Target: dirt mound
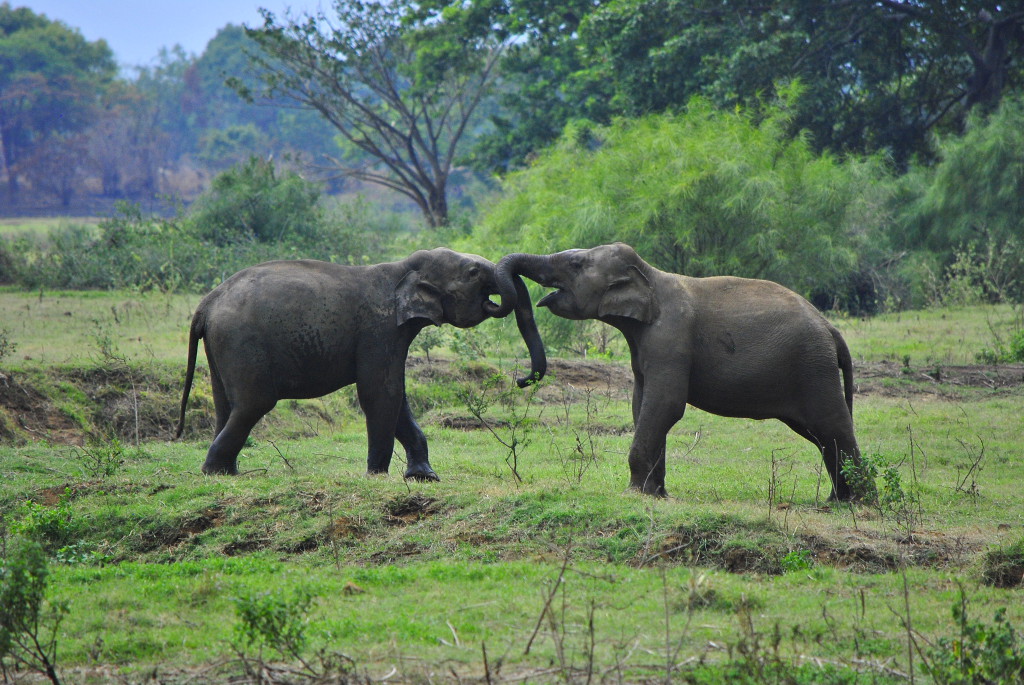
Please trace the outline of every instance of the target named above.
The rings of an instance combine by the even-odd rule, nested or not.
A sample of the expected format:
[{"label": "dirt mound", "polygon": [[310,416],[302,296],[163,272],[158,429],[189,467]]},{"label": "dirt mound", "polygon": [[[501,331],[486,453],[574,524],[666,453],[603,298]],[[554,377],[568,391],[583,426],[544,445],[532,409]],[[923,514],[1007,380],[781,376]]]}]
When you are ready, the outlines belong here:
[{"label": "dirt mound", "polygon": [[71,444],[81,446],[84,442],[84,434],[80,426],[62,411],[56,407],[49,398],[25,379],[11,375],[0,374],[0,443],[18,443],[28,439],[46,440],[60,444]]}]

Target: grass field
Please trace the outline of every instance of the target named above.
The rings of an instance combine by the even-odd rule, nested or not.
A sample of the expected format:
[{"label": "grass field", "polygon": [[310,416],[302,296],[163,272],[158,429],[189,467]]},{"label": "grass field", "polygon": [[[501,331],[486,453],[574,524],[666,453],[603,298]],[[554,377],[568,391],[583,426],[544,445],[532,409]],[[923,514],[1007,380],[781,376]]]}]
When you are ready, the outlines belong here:
[{"label": "grass field", "polygon": [[[998,611],[1019,631],[1024,622],[1019,560],[1024,553],[1022,386],[1019,367],[973,369],[974,376],[947,368],[973,364],[975,353],[1018,325],[1020,312],[1007,307],[918,312],[838,321],[860,367],[855,414],[861,449],[878,468],[879,504],[834,505],[815,450],[779,423],[719,418],[691,408],[669,437],[666,501],[625,491],[631,429],[628,369],[600,360],[554,359],[552,377],[534,396],[486,379],[511,373],[514,335],[497,321],[472,332],[486,356],[459,361],[451,351],[409,361],[409,397],[428,437],[440,483],[404,482],[401,453],[388,477],[366,477],[363,422],[350,387],[321,400],[286,401],[260,423],[240,460],[241,477],[205,477],[198,472],[208,444],[212,410],[208,380],[202,371],[192,395],[185,441],[170,442],[183,373],[187,324],[197,296],[126,293],[21,293],[0,291],[0,333],[9,346],[0,361],[0,506],[8,534],[41,539],[50,559],[49,598],[69,606],[58,632],[58,670],[66,682],[319,682],[334,674],[336,682],[907,682],[950,682],[945,671],[925,672],[972,648],[979,662],[1000,659]],[[489,431],[468,410],[466,397],[486,400]],[[961,625],[951,614],[963,601],[970,622]]]},{"label": "grass field", "polygon": [[33,219],[19,218],[0,218],[0,238],[14,238],[29,235],[40,238],[46,237],[51,231],[73,226],[94,226],[98,223],[98,219],[90,217],[75,218],[57,217],[42,217]]}]

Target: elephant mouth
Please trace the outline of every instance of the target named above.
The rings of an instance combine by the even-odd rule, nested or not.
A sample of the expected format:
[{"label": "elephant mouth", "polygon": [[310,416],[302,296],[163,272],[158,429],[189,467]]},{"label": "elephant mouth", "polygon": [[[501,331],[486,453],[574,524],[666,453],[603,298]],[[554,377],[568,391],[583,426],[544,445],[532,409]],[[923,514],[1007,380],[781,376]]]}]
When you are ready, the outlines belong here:
[{"label": "elephant mouth", "polygon": [[499,294],[497,290],[489,288],[483,291],[481,301],[481,308],[485,315],[489,317],[495,317],[501,310],[501,305],[493,301],[491,297]]},{"label": "elephant mouth", "polygon": [[557,288],[556,290],[544,296],[541,300],[537,302],[537,307],[548,307],[561,295],[565,292],[562,288]]},{"label": "elephant mouth", "polygon": [[484,312],[487,316],[493,316],[502,309],[499,304],[497,304],[488,298],[485,298],[482,302],[482,308]]}]

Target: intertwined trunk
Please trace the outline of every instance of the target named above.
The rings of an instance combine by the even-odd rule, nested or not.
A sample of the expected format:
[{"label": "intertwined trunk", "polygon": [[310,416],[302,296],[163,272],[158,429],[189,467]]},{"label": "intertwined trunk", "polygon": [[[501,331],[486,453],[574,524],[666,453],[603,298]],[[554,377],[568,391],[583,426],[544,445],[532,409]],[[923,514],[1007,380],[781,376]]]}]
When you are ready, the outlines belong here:
[{"label": "intertwined trunk", "polygon": [[500,318],[507,315],[510,310],[514,310],[519,331],[529,351],[531,362],[531,370],[528,376],[516,380],[519,387],[525,387],[530,384],[541,380],[545,375],[547,366],[545,349],[537,327],[527,289],[521,278],[517,276],[506,276],[507,288],[501,292],[502,306],[494,315]]}]

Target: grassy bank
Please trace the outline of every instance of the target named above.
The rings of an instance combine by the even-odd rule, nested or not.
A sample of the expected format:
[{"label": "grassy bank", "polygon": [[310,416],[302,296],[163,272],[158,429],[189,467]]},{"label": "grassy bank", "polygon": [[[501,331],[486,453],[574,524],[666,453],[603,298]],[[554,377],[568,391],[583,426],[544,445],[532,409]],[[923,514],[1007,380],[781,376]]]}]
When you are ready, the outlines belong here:
[{"label": "grassy bank", "polygon": [[[450,346],[475,347],[453,339],[409,364],[409,395],[428,437],[440,483],[403,482],[400,452],[388,477],[365,477],[365,433],[351,387],[322,400],[283,403],[257,427],[241,458],[239,478],[209,478],[198,473],[210,436],[209,380],[198,378],[184,442],[167,440],[176,415],[188,318],[196,298],[139,294],[35,295],[0,293],[4,325],[16,350],[3,360],[5,390],[0,395],[6,430],[0,449],[1,509],[9,534],[41,539],[50,560],[49,597],[70,610],[58,629],[60,671],[70,683],[123,679],[165,682],[245,680],[262,667],[266,682],[312,681],[331,672],[352,681],[596,682],[891,682],[930,679],[921,664],[942,664],[945,639],[995,650],[951,614],[965,601],[970,621],[994,627],[998,610],[1018,629],[1024,622],[1022,591],[995,552],[1021,546],[1024,524],[1019,488],[1024,439],[1019,430],[1022,384],[968,381],[949,370],[934,378],[934,365],[969,364],[969,350],[988,344],[992,317],[1013,318],[1011,310],[961,310],[839,322],[860,365],[855,417],[862,451],[878,466],[879,503],[849,506],[827,503],[828,483],[813,448],[779,423],[725,419],[690,408],[668,439],[667,501],[625,492],[630,435],[629,372],[620,363],[555,358],[553,376],[535,396],[511,389],[512,346],[486,344],[508,336],[477,329],[476,359],[458,360]],[[935,338],[932,359],[918,366],[908,345],[946,320],[959,339]],[[469,409],[469,399],[485,400],[484,425]],[[975,368],[1006,380],[1015,369]]]}]

